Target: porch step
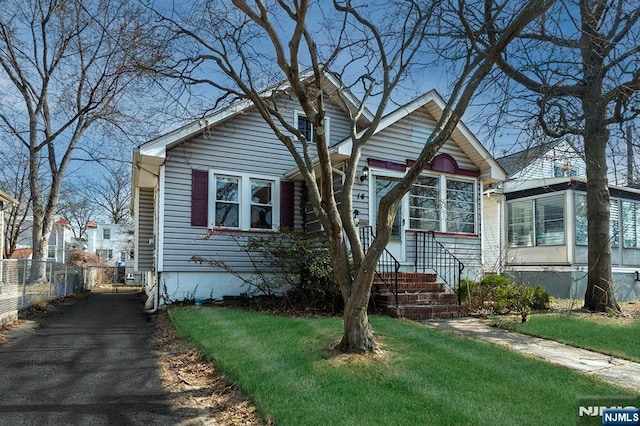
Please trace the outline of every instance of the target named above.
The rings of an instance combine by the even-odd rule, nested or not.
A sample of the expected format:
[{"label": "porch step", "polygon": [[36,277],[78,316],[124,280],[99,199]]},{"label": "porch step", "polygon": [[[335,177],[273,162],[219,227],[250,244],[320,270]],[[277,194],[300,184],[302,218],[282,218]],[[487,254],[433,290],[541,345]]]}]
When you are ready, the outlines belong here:
[{"label": "porch step", "polygon": [[[436,274],[406,273],[398,273],[398,292],[409,291],[420,291],[439,292],[444,291],[444,285],[437,282],[437,278]],[[384,282],[392,283],[394,278],[393,274],[382,274],[374,276],[374,286],[378,286],[382,290],[386,287],[388,287]]]},{"label": "porch step", "polygon": [[397,318],[402,318],[417,321],[436,319],[444,319],[459,318],[468,316],[468,310],[466,306],[462,305],[402,305],[397,308],[393,307],[388,308],[391,315]]},{"label": "porch step", "polygon": [[468,309],[464,306],[459,305],[456,294],[445,292],[444,284],[438,283],[436,274],[410,273],[398,273],[398,306],[396,307],[396,298],[393,290],[381,278],[385,279],[389,283],[393,283],[393,274],[383,274],[374,278],[374,299],[377,306],[382,308],[392,316],[398,318],[404,318],[417,321],[432,319],[443,319],[464,317],[468,315]]},{"label": "porch step", "polygon": [[[438,305],[457,304],[457,296],[451,293],[424,291],[417,292],[398,292],[398,303],[404,304],[427,305]],[[376,295],[376,302],[383,305],[395,305],[395,296],[392,292],[386,292],[382,292]]]}]

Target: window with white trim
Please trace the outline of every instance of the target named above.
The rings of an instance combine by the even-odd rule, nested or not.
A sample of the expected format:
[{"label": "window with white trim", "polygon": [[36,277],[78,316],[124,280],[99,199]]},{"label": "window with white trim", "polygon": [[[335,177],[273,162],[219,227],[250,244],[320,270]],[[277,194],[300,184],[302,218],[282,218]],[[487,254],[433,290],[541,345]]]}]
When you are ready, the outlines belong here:
[{"label": "window with white trim", "polygon": [[[575,199],[576,231],[576,245],[588,245],[588,231],[587,208],[587,199],[586,194],[580,193],[575,193]],[[619,205],[617,199],[610,199],[610,243],[611,247],[619,247],[620,242],[619,231],[619,224],[620,220],[619,215]],[[623,212],[624,210],[624,202],[623,203]]]},{"label": "window with white trim", "polygon": [[273,181],[254,179],[250,179],[251,191],[251,228],[256,229],[273,229],[273,216],[272,211],[273,207],[272,203],[273,187],[274,186]]},{"label": "window with white trim", "polygon": [[[307,141],[312,142],[316,142],[316,130],[311,122],[304,113],[299,111],[294,111],[294,127],[300,131]],[[327,141],[329,141],[329,134],[330,122],[329,117],[325,117],[324,124],[324,129],[326,136]]]},{"label": "window with white trim", "polygon": [[565,245],[565,194],[559,194],[541,198],[525,200],[512,201],[508,202],[508,241],[510,247],[552,246],[553,245]]},{"label": "window with white trim", "polygon": [[623,248],[640,248],[640,203],[632,201],[622,201],[622,220]]},{"label": "window with white trim", "polygon": [[475,181],[455,178],[447,176],[439,176],[421,175],[412,186],[409,192],[409,220],[410,228],[418,230],[463,233],[475,233],[476,215],[476,202]]},{"label": "window with white trim", "polygon": [[259,176],[244,174],[237,174],[210,170],[210,215],[209,222],[211,227],[217,227],[244,230],[276,230],[279,226],[279,201],[278,179],[273,177]]},{"label": "window with white trim", "polygon": [[215,176],[215,190],[214,215],[215,219],[214,224],[217,227],[239,228],[240,224],[240,177],[226,176]]}]

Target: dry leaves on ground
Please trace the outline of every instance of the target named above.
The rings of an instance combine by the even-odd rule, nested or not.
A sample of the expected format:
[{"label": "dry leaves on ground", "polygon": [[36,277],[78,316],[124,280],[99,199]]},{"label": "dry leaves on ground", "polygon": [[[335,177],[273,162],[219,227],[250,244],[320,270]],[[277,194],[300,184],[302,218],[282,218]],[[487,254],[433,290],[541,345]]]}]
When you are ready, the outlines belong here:
[{"label": "dry leaves on ground", "polygon": [[245,397],[211,364],[202,360],[198,351],[178,336],[171,324],[166,312],[160,311],[153,319],[154,327],[154,341],[158,349],[161,382],[171,395],[173,407],[183,420],[180,425],[260,425],[264,424],[257,415],[255,409]]}]

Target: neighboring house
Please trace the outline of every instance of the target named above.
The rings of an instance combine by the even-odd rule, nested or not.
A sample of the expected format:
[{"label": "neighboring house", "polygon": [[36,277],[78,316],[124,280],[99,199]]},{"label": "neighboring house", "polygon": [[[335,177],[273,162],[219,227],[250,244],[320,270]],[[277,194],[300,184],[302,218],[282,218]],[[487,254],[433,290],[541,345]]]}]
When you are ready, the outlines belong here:
[{"label": "neighboring house", "polygon": [[[249,102],[237,102],[197,122],[183,127],[139,146],[133,153],[133,196],[132,209],[135,222],[135,270],[149,277],[148,283],[155,285],[154,297],[157,307],[162,290],[171,301],[191,297],[212,297],[218,299],[226,295],[237,295],[246,290],[234,274],[190,261],[193,255],[223,261],[237,273],[251,274],[253,269],[250,261],[237,245],[245,236],[279,232],[280,226],[310,231],[319,229],[318,221],[304,202],[304,183],[291,156]],[[462,122],[402,201],[388,249],[395,255],[404,270],[411,271],[422,261],[421,246],[429,231],[435,231],[438,239],[465,264],[464,274],[472,278],[481,272],[481,204],[483,189],[506,178],[504,171]],[[384,116],[376,133],[363,149],[353,193],[354,214],[363,230],[374,227],[378,202],[392,184],[403,175],[418,155],[441,115],[445,102],[434,90]],[[326,89],[327,117],[326,127],[332,151],[336,188],[340,187],[344,168],[350,152],[348,115],[336,100],[338,95],[351,100],[353,109],[359,106],[352,94],[340,91],[341,83],[328,73],[323,76]],[[309,140],[313,140],[313,129],[304,118],[299,105],[283,92],[267,92],[280,101],[279,111],[289,117],[292,125],[305,130]],[[359,126],[366,129],[370,115],[364,114]]]},{"label": "neighboring house", "polygon": [[125,266],[132,258],[134,235],[133,229],[129,226],[114,224],[106,224],[89,221],[86,227],[86,238],[87,252],[96,254],[109,266]]},{"label": "neighboring house", "polygon": [[[6,230],[5,217],[5,211],[9,209],[14,205],[18,203],[15,199],[11,197],[7,194],[1,191],[0,192],[0,260],[5,258],[5,248],[6,238],[5,234]],[[1,274],[0,277],[1,280]]]},{"label": "neighboring house", "polygon": [[[585,162],[567,142],[557,141],[497,159],[509,175],[509,180],[486,191],[483,204],[485,223],[483,238],[485,261],[485,272],[505,273],[514,277],[516,281],[545,286],[554,297],[569,298],[582,298],[586,289],[587,275],[587,219]],[[610,228],[615,295],[619,301],[640,298],[639,272],[640,268],[640,190],[610,185],[611,203]]]},{"label": "neighboring house", "polygon": [[73,249],[75,241],[73,231],[73,227],[69,221],[63,218],[59,218],[53,225],[49,238],[48,245],[47,260],[60,263],[66,263],[70,251]]}]

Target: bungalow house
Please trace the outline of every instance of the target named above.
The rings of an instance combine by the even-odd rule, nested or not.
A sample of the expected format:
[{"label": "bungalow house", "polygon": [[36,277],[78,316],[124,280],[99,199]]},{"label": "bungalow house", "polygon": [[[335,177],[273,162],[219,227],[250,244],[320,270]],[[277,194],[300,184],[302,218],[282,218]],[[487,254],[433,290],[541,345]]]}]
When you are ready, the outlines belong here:
[{"label": "bungalow house", "polygon": [[[485,260],[484,272],[502,273],[512,276],[516,281],[545,286],[551,296],[565,298],[582,298],[586,289],[587,275],[587,219],[585,162],[567,142],[557,141],[528,149],[497,159],[510,176],[508,180],[485,191],[484,202],[485,230],[483,237]],[[640,190],[610,185],[610,241],[612,252],[612,268],[616,298],[621,301],[640,298],[639,272],[640,268]]]},{"label": "bungalow house", "polygon": [[[277,232],[281,226],[308,231],[320,230],[319,223],[304,201],[304,183],[291,156],[250,103],[236,102],[197,122],[185,126],[141,145],[133,151],[132,208],[135,224],[135,271],[147,275],[154,288],[155,307],[165,302],[194,296],[220,298],[246,291],[237,277],[226,271],[188,261],[193,256],[222,260],[237,273],[252,274],[251,264],[236,243],[248,235]],[[506,179],[504,171],[462,122],[402,201],[388,249],[402,271],[416,271],[423,267],[425,248],[435,236],[441,250],[463,263],[466,276],[473,277],[481,272],[482,262],[481,241],[483,188]],[[431,91],[385,116],[375,134],[363,149],[353,193],[354,213],[366,240],[375,226],[375,215],[379,200],[393,183],[404,174],[417,156],[442,113],[445,103],[436,91]],[[337,98],[350,99],[352,108],[360,106],[352,94],[346,93],[334,75],[325,72],[323,79],[327,109],[326,127],[330,144],[336,187],[340,186],[350,147],[348,115]],[[285,85],[265,94],[279,100],[278,110],[289,115],[292,125],[304,131],[308,140],[313,141],[314,134],[299,105],[287,95]],[[363,129],[369,125],[370,114],[364,114],[358,125]]]}]

